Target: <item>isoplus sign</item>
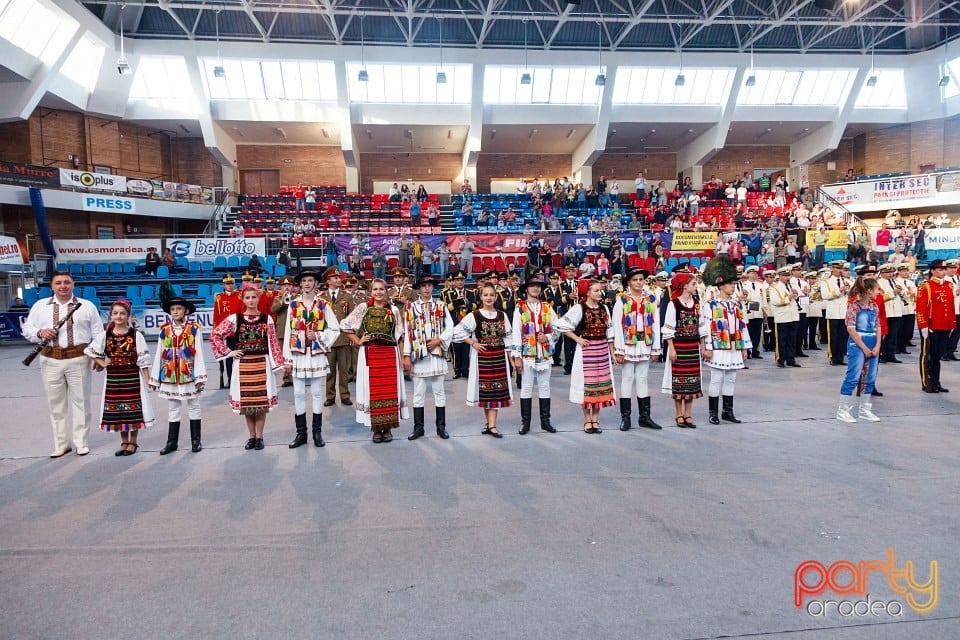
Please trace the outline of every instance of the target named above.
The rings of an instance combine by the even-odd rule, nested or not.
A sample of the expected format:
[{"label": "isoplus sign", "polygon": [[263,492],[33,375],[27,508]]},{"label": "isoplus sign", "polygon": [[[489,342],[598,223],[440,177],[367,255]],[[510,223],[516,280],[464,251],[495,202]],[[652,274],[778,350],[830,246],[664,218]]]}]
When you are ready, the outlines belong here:
[{"label": "isoplus sign", "polygon": [[[939,571],[937,561],[931,561],[926,581],[918,581],[913,561],[905,561],[902,567],[898,566],[894,550],[888,547],[885,560],[862,560],[856,563],[848,560],[839,560],[828,565],[815,560],[808,560],[799,564],[794,573],[794,603],[797,608],[805,608],[808,614],[823,618],[833,611],[844,617],[876,617],[885,616],[902,617],[905,603],[910,610],[923,615],[931,613],[938,604]],[[874,599],[869,590],[871,574],[879,574],[875,579],[882,576],[888,588],[898,597],[890,600]],[[828,591],[842,597],[849,596],[860,599],[827,600],[816,598]]]}]

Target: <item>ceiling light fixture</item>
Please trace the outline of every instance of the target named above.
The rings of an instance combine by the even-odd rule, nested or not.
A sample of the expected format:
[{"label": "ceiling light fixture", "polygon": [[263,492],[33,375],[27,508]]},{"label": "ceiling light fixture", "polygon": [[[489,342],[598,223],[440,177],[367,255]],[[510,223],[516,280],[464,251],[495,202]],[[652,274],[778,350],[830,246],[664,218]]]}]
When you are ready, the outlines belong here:
[{"label": "ceiling light fixture", "polygon": [[523,18],[521,21],[523,25],[524,33],[524,72],[521,76],[520,81],[520,85],[528,85],[532,84],[532,77],[529,72],[528,61],[528,37],[527,26],[528,18]]},{"label": "ceiling light fixture", "polygon": [[745,87],[751,87],[755,86],[756,82],[756,77],[754,71],[754,54],[753,47],[751,44],[750,55],[750,66],[749,73],[745,81]]},{"label": "ceiling light fixture", "polygon": [[875,71],[875,67],[874,63],[875,59],[875,51],[872,44],[871,49],[871,65],[870,74],[867,79],[865,87],[875,87],[878,81],[878,77]]},{"label": "ceiling light fixture", "polygon": [[363,82],[367,82],[370,78],[365,66],[364,43],[364,21],[365,15],[361,13],[360,18],[361,56],[361,69],[358,74],[358,81]]},{"label": "ceiling light fixture", "polygon": [[606,77],[603,71],[602,58],[602,48],[603,26],[602,21],[598,21],[598,74],[595,79],[595,85],[601,87],[605,86],[606,81]]},{"label": "ceiling light fixture", "polygon": [[679,53],[680,59],[680,69],[678,74],[675,79],[675,87],[683,87],[685,84],[685,76],[683,73],[683,67],[682,48]]},{"label": "ceiling light fixture", "polygon": [[951,78],[948,63],[947,46],[949,46],[945,42],[944,47],[944,57],[942,70],[942,74],[939,81],[938,86],[941,88],[946,88],[950,83]]},{"label": "ceiling light fixture", "polygon": [[443,60],[442,37],[442,16],[437,16],[439,37],[439,53],[440,59],[439,70],[436,75],[436,84],[445,84],[447,81],[447,77],[443,70]]},{"label": "ceiling light fixture", "polygon": [[213,71],[214,77],[219,78],[225,78],[226,76],[225,69],[222,62],[221,47],[219,37],[219,17],[222,10],[222,7],[216,10],[215,15],[215,28],[217,48],[217,58],[218,62]]},{"label": "ceiling light fixture", "polygon": [[119,17],[120,27],[120,55],[117,61],[117,70],[120,75],[129,75],[131,72],[131,68],[125,56],[124,47],[124,42],[123,19],[122,14],[126,4],[121,4]]}]

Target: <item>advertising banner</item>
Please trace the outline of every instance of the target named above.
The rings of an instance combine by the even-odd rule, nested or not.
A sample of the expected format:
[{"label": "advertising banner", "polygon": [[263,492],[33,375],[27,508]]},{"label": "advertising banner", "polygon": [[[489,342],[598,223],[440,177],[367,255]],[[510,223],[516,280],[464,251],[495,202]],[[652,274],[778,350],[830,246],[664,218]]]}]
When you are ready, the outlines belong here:
[{"label": "advertising banner", "polygon": [[136,200],[131,198],[114,196],[98,195],[91,194],[82,196],[82,210],[89,211],[113,213],[133,213],[136,209]]},{"label": "advertising banner", "polygon": [[848,241],[847,230],[840,230],[829,230],[826,232],[827,236],[827,241],[825,245],[825,250],[831,250],[840,249],[847,250]]},{"label": "advertising banner", "polygon": [[153,182],[139,179],[127,179],[127,192],[136,195],[149,197],[153,195],[154,187]]},{"label": "advertising banner", "polygon": [[[166,322],[170,321],[170,316],[161,309],[151,309],[135,312],[136,327],[148,338],[155,337],[158,333],[159,327]],[[213,308],[198,308],[196,312],[187,318],[199,322],[203,328],[205,335],[209,335],[213,328]]]},{"label": "advertising banner", "polygon": [[120,193],[125,193],[127,190],[127,177],[109,174],[85,172],[77,170],[65,169],[59,169],[61,186],[106,191]]},{"label": "advertising banner", "polygon": [[715,249],[717,238],[717,231],[710,231],[708,232],[673,232],[671,245],[670,249],[674,251],[706,251]]},{"label": "advertising banner", "polygon": [[842,205],[851,205],[880,204],[930,198],[936,195],[936,181],[935,176],[923,174],[866,181],[822,186],[823,191]]},{"label": "advertising banner", "polygon": [[7,236],[0,236],[0,264],[15,264],[20,265],[24,264],[24,260],[21,246],[15,238]]},{"label": "advertising banner", "polygon": [[116,261],[143,260],[149,247],[160,249],[161,245],[161,238],[137,238],[120,239],[85,239],[73,240],[55,239],[54,244],[57,254],[57,260],[64,262],[89,261]]},{"label": "advertising banner", "polygon": [[264,238],[193,238],[168,240],[166,247],[170,249],[175,257],[182,257],[192,260],[212,261],[221,256],[228,258],[232,256],[242,257],[256,255],[260,257],[265,257],[266,244]]},{"label": "advertising banner", "polygon": [[956,228],[944,228],[940,229],[930,229],[925,232],[925,247],[927,251],[944,250],[955,250],[960,249],[960,229]]},{"label": "advertising banner", "polygon": [[45,188],[57,188],[60,184],[60,176],[59,169],[4,161],[0,161],[0,183],[17,186]]},{"label": "advertising banner", "polygon": [[[26,320],[29,310],[25,309],[21,311],[11,311],[0,313],[0,341],[5,340],[24,340],[21,329],[22,324]],[[22,354],[25,357],[27,353]]]}]

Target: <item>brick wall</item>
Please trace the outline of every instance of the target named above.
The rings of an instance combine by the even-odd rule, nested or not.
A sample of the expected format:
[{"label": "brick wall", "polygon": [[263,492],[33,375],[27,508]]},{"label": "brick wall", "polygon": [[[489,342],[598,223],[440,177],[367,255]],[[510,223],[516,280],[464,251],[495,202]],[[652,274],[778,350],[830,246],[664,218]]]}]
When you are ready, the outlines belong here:
[{"label": "brick wall", "polygon": [[491,179],[514,178],[524,177],[526,178],[541,177],[553,179],[559,177],[567,176],[572,178],[571,172],[572,160],[570,155],[566,154],[485,154],[481,153],[478,159],[477,168],[477,183],[474,188],[480,192],[489,192]]},{"label": "brick wall", "polygon": [[911,125],[899,125],[883,129],[865,132],[864,174],[869,175],[881,173],[891,173],[911,170]]},{"label": "brick wall", "polygon": [[0,124],[0,159],[12,162],[19,162],[29,164],[33,162],[30,153],[30,126],[27,120]]},{"label": "brick wall", "polygon": [[602,176],[610,177],[615,175],[620,183],[622,192],[631,191],[634,179],[639,171],[643,171],[646,177],[656,179],[675,179],[677,172],[676,153],[621,153],[607,152],[600,155],[593,166],[592,172],[595,183]]},{"label": "brick wall", "polygon": [[66,168],[74,167],[68,159],[68,154],[78,157],[79,168],[87,169],[87,149],[83,114],[71,112],[39,109],[32,114],[29,121],[31,139],[30,152],[33,164]]},{"label": "brick wall", "polygon": [[960,166],[960,120],[956,119],[949,119],[944,121],[943,138],[943,163],[945,167]]},{"label": "brick wall", "polygon": [[913,172],[919,172],[921,165],[933,165],[938,168],[943,167],[944,145],[944,119],[935,119],[911,123],[909,144],[910,154],[910,165],[909,169]]},{"label": "brick wall", "polygon": [[215,186],[222,186],[223,176],[220,164],[209,151],[206,147],[202,139],[196,138],[182,139],[176,138],[171,140],[169,145],[161,145],[161,152],[166,154],[171,164],[171,174],[174,181],[192,184]]},{"label": "brick wall", "polygon": [[278,169],[280,173],[281,185],[295,185],[299,182],[306,184],[333,185],[346,184],[346,166],[340,147],[323,146],[237,145],[238,169]]},{"label": "brick wall", "polygon": [[[853,152],[854,142],[852,138],[845,138],[840,141],[837,149],[818,160],[808,165],[808,178],[811,187],[835,182],[846,174],[847,169],[854,166],[853,161]],[[835,162],[837,167],[833,170],[827,169],[828,162]]]},{"label": "brick wall", "polygon": [[395,154],[381,153],[361,153],[360,158],[361,192],[372,193],[374,181],[404,181],[415,184],[421,181],[435,180],[440,181],[450,180],[452,189],[459,187],[462,168],[462,155],[458,153],[399,153]]}]

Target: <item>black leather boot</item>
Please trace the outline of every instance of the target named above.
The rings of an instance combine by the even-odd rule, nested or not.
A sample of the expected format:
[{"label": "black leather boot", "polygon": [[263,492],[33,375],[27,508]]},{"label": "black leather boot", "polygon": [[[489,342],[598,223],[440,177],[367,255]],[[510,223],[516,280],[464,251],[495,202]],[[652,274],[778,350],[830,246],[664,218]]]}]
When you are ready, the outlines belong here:
[{"label": "black leather boot", "polygon": [[295,418],[296,434],[294,439],[289,443],[289,448],[297,448],[307,443],[307,439],[306,414],[296,414]]},{"label": "black leather boot", "polygon": [[168,436],[166,444],[160,451],[160,455],[166,455],[178,449],[178,443],[180,422],[169,422],[168,431]]},{"label": "black leather boot", "polygon": [[708,396],[709,410],[709,418],[708,420],[710,424],[716,425],[720,424],[718,413],[720,398],[718,397]]},{"label": "black leather boot", "polygon": [[620,430],[622,431],[627,431],[631,429],[632,413],[631,398],[619,398],[620,406],[621,419]]},{"label": "black leather boot", "polygon": [[442,439],[449,439],[449,435],[446,430],[445,407],[435,407],[436,423],[436,427],[437,435]]},{"label": "black leather boot", "polygon": [[324,447],[325,443],[322,437],[322,414],[313,413],[312,416],[312,435],[313,441],[316,447]]},{"label": "black leather boot", "polygon": [[651,398],[648,396],[643,398],[637,398],[638,402],[638,426],[651,429],[659,430],[663,427],[651,419]]},{"label": "black leather boot", "polygon": [[520,398],[521,424],[519,431],[521,435],[528,433],[530,429],[530,424],[532,417],[532,398]]},{"label": "black leather boot", "polygon": [[425,411],[424,407],[413,407],[414,425],[414,431],[408,436],[408,440],[415,440],[423,436],[424,436],[424,431]]},{"label": "black leather boot", "polygon": [[201,439],[201,419],[190,419],[191,447],[192,452],[198,452],[202,450]]},{"label": "black leather boot", "polygon": [[742,421],[735,416],[733,412],[733,396],[725,396],[722,397],[722,409],[721,418],[725,421],[736,423],[741,423]]},{"label": "black leather boot", "polygon": [[542,430],[551,433],[556,433],[556,429],[552,426],[550,421],[551,413],[551,398],[539,398],[539,404],[540,422]]}]

